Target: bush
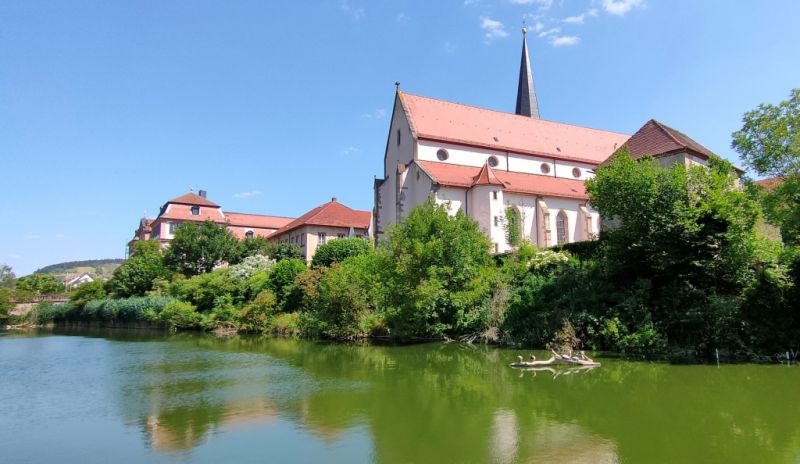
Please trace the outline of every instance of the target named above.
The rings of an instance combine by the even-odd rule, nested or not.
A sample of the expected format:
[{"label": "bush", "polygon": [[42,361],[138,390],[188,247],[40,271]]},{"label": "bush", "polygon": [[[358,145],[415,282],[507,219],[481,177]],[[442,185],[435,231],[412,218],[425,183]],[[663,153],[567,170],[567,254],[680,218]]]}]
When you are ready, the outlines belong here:
[{"label": "bush", "polygon": [[288,259],[304,259],[304,254],[301,248],[295,244],[284,243],[274,244],[274,247],[269,254],[269,256],[279,262]]},{"label": "bush", "polygon": [[332,240],[318,247],[312,260],[312,266],[329,266],[335,263],[340,263],[349,257],[367,254],[371,249],[370,245],[365,239],[354,237],[352,238],[345,238]]},{"label": "bush", "polygon": [[81,308],[90,301],[101,299],[106,297],[106,292],[103,281],[98,280],[85,283],[74,289],[69,296],[70,301],[74,303],[76,307]]},{"label": "bush", "polygon": [[229,271],[232,277],[242,280],[246,280],[257,273],[269,273],[275,264],[275,260],[266,256],[260,255],[245,257],[240,263],[229,267]]},{"label": "bush", "polygon": [[277,308],[277,301],[272,291],[268,289],[260,292],[253,301],[244,306],[241,311],[239,318],[239,328],[246,331],[265,332],[271,330],[271,320]]},{"label": "bush", "polygon": [[169,278],[171,272],[163,265],[161,246],[159,241],[145,240],[134,243],[131,256],[115,270],[112,277],[107,284],[108,291],[119,297],[142,296],[153,289],[155,284]]},{"label": "bush", "polygon": [[247,288],[247,283],[233,277],[228,269],[224,268],[207,273],[198,275],[188,279],[181,279],[173,282],[171,291],[172,295],[177,297],[196,306],[201,311],[209,311],[213,309],[217,298],[224,296],[230,296],[233,304],[239,304],[243,301]]},{"label": "bush", "polygon": [[296,287],[295,283],[297,276],[306,270],[306,266],[305,261],[297,259],[286,259],[276,264],[269,276],[269,285],[277,298],[277,305],[282,310],[295,310],[299,308],[301,303],[301,297],[300,292]]},{"label": "bush", "polygon": [[197,308],[190,303],[179,301],[172,301],[165,305],[164,309],[158,316],[158,320],[165,324],[170,330],[174,331],[181,328],[195,328],[200,326],[203,321],[202,315],[197,312]]}]

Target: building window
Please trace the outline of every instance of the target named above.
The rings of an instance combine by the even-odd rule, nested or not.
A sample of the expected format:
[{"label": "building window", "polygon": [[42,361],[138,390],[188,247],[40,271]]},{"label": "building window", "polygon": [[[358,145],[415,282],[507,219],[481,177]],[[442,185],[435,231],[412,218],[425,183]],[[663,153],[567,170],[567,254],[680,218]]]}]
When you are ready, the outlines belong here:
[{"label": "building window", "polygon": [[254,237],[254,233],[252,230],[248,230],[247,232],[246,230],[245,236],[247,240],[252,240]]},{"label": "building window", "polygon": [[323,245],[326,244],[326,233],[324,232],[319,232],[318,235],[318,243],[319,245]]},{"label": "building window", "polygon": [[495,253],[499,253],[499,244],[497,243],[492,244],[494,245],[494,251]]},{"label": "building window", "polygon": [[343,233],[338,233],[337,236],[337,238],[342,239],[346,237],[347,236]]},{"label": "building window", "polygon": [[494,219],[494,225],[495,227],[499,226],[500,222],[499,220],[499,216],[494,216],[493,221]]},{"label": "building window", "polygon": [[581,169],[577,167],[575,167],[574,169],[573,167],[572,173],[573,177],[578,178],[580,178],[582,173]]},{"label": "building window", "polygon": [[498,198],[498,192],[496,191],[494,191],[492,192],[493,200],[497,200]]},{"label": "building window", "polygon": [[493,168],[498,166],[499,162],[497,157],[493,156],[490,156],[487,161],[489,165],[489,166]]},{"label": "building window", "polygon": [[566,213],[562,209],[558,214],[556,218],[556,223],[557,243],[559,244],[568,243],[567,231],[568,232],[568,221]]},{"label": "building window", "polygon": [[396,140],[397,146],[400,146],[401,142],[401,130],[399,129],[397,129],[396,136]]},{"label": "building window", "polygon": [[198,206],[192,206],[191,209],[191,214],[194,215],[200,215],[200,207]]},{"label": "building window", "polygon": [[544,174],[549,174],[550,172],[550,168],[549,164],[545,163],[542,163],[540,167],[541,172]]},{"label": "building window", "polygon": [[437,151],[437,159],[441,161],[445,161],[449,158],[449,154],[447,150],[442,148]]},{"label": "building window", "polygon": [[175,234],[177,228],[177,224],[174,222],[168,222],[168,228],[169,234]]}]

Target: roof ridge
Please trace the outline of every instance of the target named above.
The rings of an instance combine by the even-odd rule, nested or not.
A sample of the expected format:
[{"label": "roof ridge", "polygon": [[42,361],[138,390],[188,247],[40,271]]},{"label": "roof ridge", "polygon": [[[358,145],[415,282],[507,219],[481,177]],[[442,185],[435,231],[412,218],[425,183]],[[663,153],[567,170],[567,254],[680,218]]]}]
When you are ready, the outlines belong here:
[{"label": "roof ridge", "polygon": [[223,213],[228,214],[237,214],[254,216],[271,217],[276,218],[295,219],[297,219],[293,217],[283,216],[271,215],[255,213],[248,213],[229,211],[223,211]]},{"label": "roof ridge", "polygon": [[672,132],[676,130],[657,120],[653,118],[651,121],[664,133],[674,142],[685,149],[689,148],[687,144],[680,141]]},{"label": "roof ridge", "polygon": [[423,98],[448,104],[462,106],[498,113],[517,118],[523,118],[527,120],[531,120],[551,124],[565,125],[578,128],[600,132],[610,133],[623,136],[630,137],[630,134],[591,127],[583,126],[577,124],[546,119],[538,118],[533,118],[526,116],[499,110],[463,103],[429,97],[423,95],[419,95],[406,92],[402,92],[403,95],[407,95],[412,97]]}]

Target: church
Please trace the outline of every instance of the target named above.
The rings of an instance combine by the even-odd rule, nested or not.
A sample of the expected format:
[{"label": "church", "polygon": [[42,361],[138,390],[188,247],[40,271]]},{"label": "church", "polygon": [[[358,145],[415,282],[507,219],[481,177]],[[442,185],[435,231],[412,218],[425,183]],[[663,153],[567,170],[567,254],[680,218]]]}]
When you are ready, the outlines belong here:
[{"label": "church", "polygon": [[[514,246],[512,237],[518,237],[543,248],[559,244],[594,239],[602,226],[599,214],[589,205],[584,181],[593,177],[595,169],[625,145],[635,157],[653,156],[667,166],[676,162],[704,164],[711,152],[684,134],[651,119],[634,136],[540,119],[524,28],[515,113],[508,113],[409,94],[397,87],[384,157],[384,173],[374,184],[374,234],[377,239],[383,238],[389,226],[401,220],[415,207],[430,199],[447,207],[452,214],[461,211],[476,221],[492,243],[494,252],[506,252]],[[520,228],[510,233],[509,228]]]}]

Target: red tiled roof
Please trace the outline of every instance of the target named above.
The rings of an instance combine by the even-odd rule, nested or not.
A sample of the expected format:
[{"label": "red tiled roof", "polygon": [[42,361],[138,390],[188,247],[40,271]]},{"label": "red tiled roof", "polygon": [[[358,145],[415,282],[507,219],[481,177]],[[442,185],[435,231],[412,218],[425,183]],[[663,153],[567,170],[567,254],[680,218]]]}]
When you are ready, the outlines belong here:
[{"label": "red tiled roof", "polygon": [[220,206],[194,193],[191,192],[168,201],[167,203],[171,203],[191,205],[205,206],[212,207],[218,207]]},{"label": "red tiled roof", "polygon": [[[233,235],[239,239],[243,239],[247,237],[248,228],[237,226],[232,227],[227,228]],[[274,234],[275,230],[265,230],[256,228],[252,230],[254,237],[268,237]]]},{"label": "red tiled roof", "polygon": [[278,235],[305,225],[311,225],[363,229],[369,228],[371,221],[371,211],[366,211],[354,210],[338,202],[334,199],[329,202],[315,208],[291,222],[273,234]]},{"label": "red tiled roof", "polygon": [[781,176],[782,177],[777,177],[759,180],[753,183],[769,191],[772,190],[782,184],[785,178]]},{"label": "red tiled roof", "polygon": [[599,164],[605,160],[629,139],[628,135],[554,122],[413,95],[400,92],[400,97],[409,118],[412,128],[418,138],[495,149],[505,151]]},{"label": "red tiled roof", "polygon": [[473,185],[504,185],[496,176],[493,169],[489,166],[487,161],[483,166],[478,174],[473,179]]},{"label": "red tiled roof", "polygon": [[[502,184],[505,191],[510,192],[584,200],[588,199],[583,181],[572,179],[558,178],[550,176],[493,170],[496,177]],[[474,179],[482,168],[426,161],[416,161],[439,185],[469,188],[473,185]]]},{"label": "red tiled roof", "polygon": [[202,222],[208,220],[219,223],[224,222],[225,219],[222,212],[218,206],[212,207],[200,207],[200,215],[191,215],[191,206],[188,204],[173,203],[168,209],[155,220],[158,221],[165,219],[189,221]]},{"label": "red tiled roof", "polygon": [[651,156],[655,157],[664,154],[680,151],[687,151],[698,156],[703,159],[707,159],[714,155],[711,151],[681,132],[667,126],[653,119],[651,119],[640,128],[625,144],[629,151],[632,158],[637,159],[646,156]]},{"label": "red tiled roof", "polygon": [[231,226],[248,227],[260,228],[279,229],[290,223],[294,218],[271,216],[229,212],[224,212],[227,221]]}]

